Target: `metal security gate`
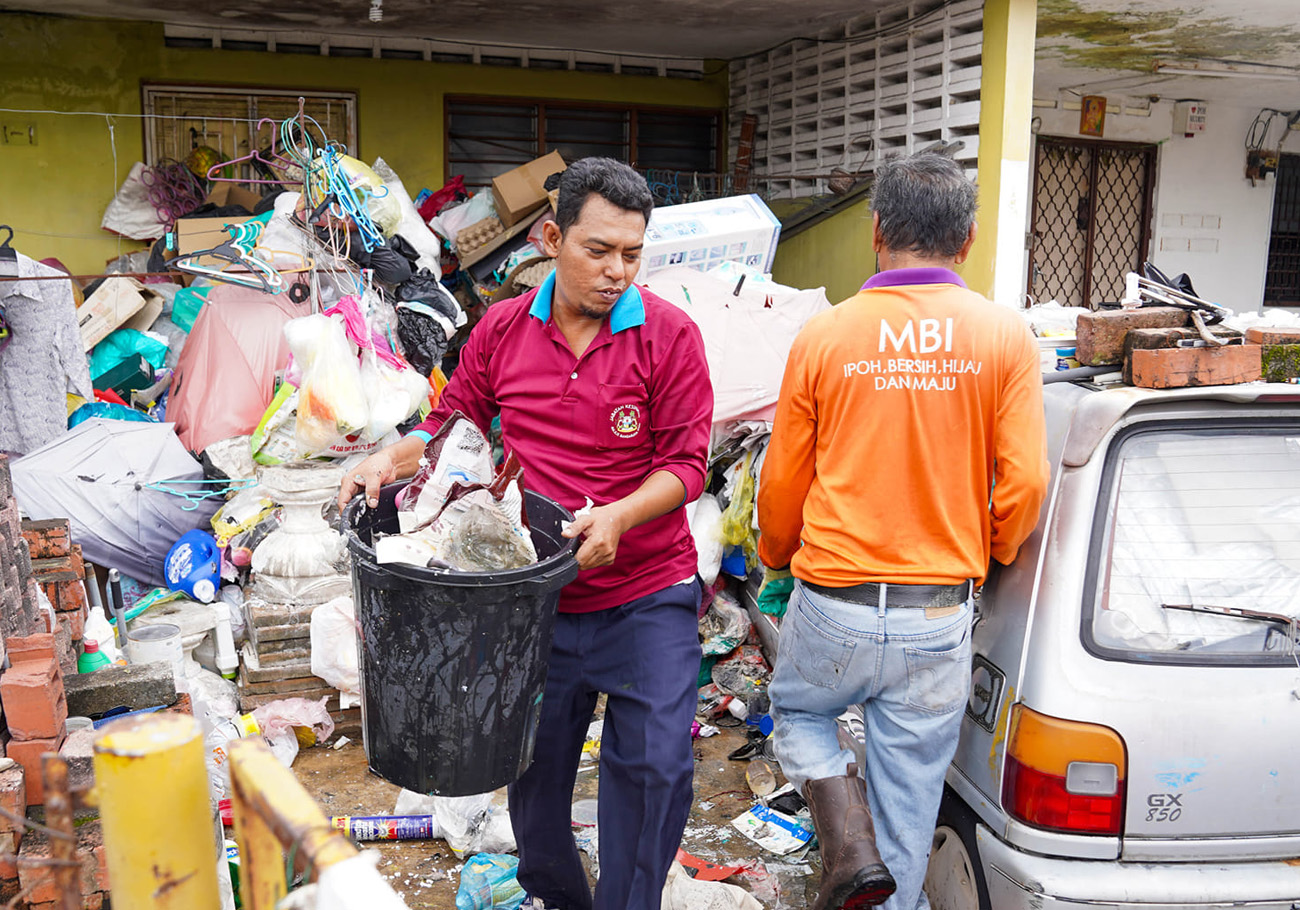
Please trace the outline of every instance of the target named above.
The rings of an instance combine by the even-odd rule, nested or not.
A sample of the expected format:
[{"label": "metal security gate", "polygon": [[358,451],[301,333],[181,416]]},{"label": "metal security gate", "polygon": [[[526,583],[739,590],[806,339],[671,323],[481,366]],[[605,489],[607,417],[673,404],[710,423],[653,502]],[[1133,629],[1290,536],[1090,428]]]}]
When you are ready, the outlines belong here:
[{"label": "metal security gate", "polygon": [[1123,296],[1125,272],[1140,268],[1149,246],[1156,151],[1153,145],[1093,142],[1039,137],[1035,167],[1028,292],[1036,302],[1055,300],[1064,305],[1094,307],[1103,301],[1118,301]]},{"label": "metal security gate", "polygon": [[1300,306],[1300,155],[1282,155],[1275,178],[1276,184],[1264,295],[1264,305]]}]

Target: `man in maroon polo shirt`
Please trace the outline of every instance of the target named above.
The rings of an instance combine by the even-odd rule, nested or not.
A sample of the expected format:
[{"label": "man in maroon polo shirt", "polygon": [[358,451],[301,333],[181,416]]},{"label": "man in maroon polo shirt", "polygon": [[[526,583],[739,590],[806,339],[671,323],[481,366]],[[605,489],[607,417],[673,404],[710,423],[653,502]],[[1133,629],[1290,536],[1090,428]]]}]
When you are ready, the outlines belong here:
[{"label": "man in maroon polo shirt", "polygon": [[[539,289],[492,306],[471,333],[437,409],[409,437],[365,460],[342,484],[341,502],[363,489],[373,505],[383,484],[414,474],[426,442],[453,410],[460,410],[485,430],[499,412],[505,448],[519,456],[528,486],[576,512],[590,499],[596,507],[573,523],[566,535],[583,539],[576,556],[582,571],[561,595],[533,764],[510,789],[510,810],[519,850],[518,881],[541,907],[574,910],[658,910],[663,885],[689,815],[693,772],[690,732],[700,655],[695,618],[701,592],[695,577],[696,555],[682,506],[702,494],[713,400],[702,338],[695,324],[678,308],[633,284],[653,201],[643,178],[626,165],[599,157],[573,163],[561,176],[556,221],[544,226],[544,250],[557,261],[555,271]],[[593,900],[571,831],[570,806],[581,750],[598,695],[607,694],[600,763],[600,876]]]}]

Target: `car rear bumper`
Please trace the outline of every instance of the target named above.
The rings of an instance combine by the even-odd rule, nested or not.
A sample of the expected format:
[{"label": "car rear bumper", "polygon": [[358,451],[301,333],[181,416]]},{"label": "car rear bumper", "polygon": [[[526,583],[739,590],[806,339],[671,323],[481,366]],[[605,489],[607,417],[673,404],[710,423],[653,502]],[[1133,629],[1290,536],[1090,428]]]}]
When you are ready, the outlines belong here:
[{"label": "car rear bumper", "polygon": [[1161,863],[1055,858],[1026,853],[1002,841],[983,825],[976,825],[977,840],[991,904],[996,910],[1066,910],[1070,908],[1140,908],[1144,910],[1207,910],[1211,908],[1250,908],[1254,910],[1300,910],[1300,859],[1225,863]]}]

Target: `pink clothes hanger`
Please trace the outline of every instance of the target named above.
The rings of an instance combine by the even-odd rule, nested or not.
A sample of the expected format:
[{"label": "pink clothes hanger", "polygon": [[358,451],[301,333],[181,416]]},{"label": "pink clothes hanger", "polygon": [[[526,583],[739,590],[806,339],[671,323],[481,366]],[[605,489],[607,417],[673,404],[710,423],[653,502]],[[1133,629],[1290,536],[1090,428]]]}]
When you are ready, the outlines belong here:
[{"label": "pink clothes hanger", "polygon": [[214,182],[228,182],[246,184],[283,186],[294,181],[286,180],[230,178],[219,176],[219,172],[230,166],[245,163],[254,162],[274,171],[283,171],[297,167],[296,163],[282,156],[277,149],[279,125],[273,118],[263,117],[251,131],[250,142],[255,139],[264,124],[271,124],[271,141],[270,154],[273,160],[263,157],[263,150],[255,148],[246,155],[211,166],[206,175],[208,180]]}]

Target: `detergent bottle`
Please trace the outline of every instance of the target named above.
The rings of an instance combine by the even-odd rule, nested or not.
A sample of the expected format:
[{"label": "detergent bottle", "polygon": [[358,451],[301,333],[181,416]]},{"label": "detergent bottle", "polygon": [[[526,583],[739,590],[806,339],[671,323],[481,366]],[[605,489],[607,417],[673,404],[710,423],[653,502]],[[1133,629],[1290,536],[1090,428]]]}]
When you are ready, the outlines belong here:
[{"label": "detergent bottle", "polygon": [[212,535],[200,530],[192,530],[183,535],[168,552],[164,568],[165,577],[169,587],[203,603],[211,603],[215,598],[220,578],[220,552]]}]

